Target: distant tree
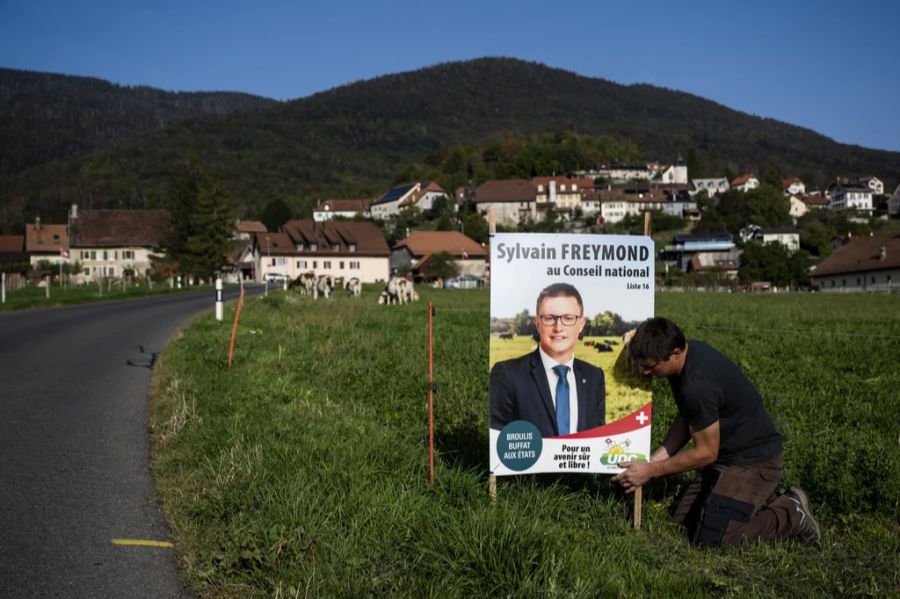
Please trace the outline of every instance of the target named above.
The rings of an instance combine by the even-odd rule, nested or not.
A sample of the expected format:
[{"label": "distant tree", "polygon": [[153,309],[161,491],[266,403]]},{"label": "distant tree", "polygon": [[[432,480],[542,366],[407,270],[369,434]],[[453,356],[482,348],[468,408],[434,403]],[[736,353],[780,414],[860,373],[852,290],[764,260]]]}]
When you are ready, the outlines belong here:
[{"label": "distant tree", "polygon": [[786,247],[779,243],[762,244],[752,243],[746,246],[741,256],[741,263],[739,269],[739,280],[745,284],[754,281],[768,281],[777,286],[787,286],[794,288],[808,284],[809,280],[809,255],[804,251],[791,252]]},{"label": "distant tree", "polygon": [[453,255],[447,252],[440,252],[433,255],[431,261],[427,264],[428,276],[432,278],[448,279],[458,277],[460,272],[459,266]]},{"label": "distant tree", "polygon": [[489,236],[489,229],[488,224],[484,218],[476,212],[469,212],[460,219],[462,231],[465,235],[480,243],[487,243]]},{"label": "distant tree", "polygon": [[291,210],[285,202],[281,199],[275,199],[270,201],[264,206],[261,217],[261,220],[266,227],[268,231],[278,231],[281,226],[293,217]]},{"label": "distant tree", "polygon": [[694,148],[690,148],[687,153],[686,166],[687,167],[689,180],[697,178],[701,176],[701,172],[700,163],[696,152]]},{"label": "distant tree", "polygon": [[222,268],[231,246],[231,239],[237,214],[236,206],[216,176],[191,161],[178,168],[166,203],[170,216],[170,221],[161,244],[168,259],[174,261],[182,272],[204,277],[211,276]]}]

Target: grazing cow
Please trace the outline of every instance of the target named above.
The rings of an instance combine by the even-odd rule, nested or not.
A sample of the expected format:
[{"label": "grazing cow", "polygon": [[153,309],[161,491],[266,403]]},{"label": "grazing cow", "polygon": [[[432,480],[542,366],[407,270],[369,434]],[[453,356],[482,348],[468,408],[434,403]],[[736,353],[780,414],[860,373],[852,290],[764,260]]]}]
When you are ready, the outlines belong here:
[{"label": "grazing cow", "polygon": [[612,352],[613,350],[610,346],[604,343],[598,343],[595,345],[595,349],[599,352]]},{"label": "grazing cow", "polygon": [[360,279],[356,277],[353,277],[344,282],[344,288],[348,293],[349,295],[357,297],[361,296],[361,283]]},{"label": "grazing cow", "polygon": [[382,291],[379,295],[377,304],[384,304],[386,305],[392,303],[392,299],[390,295],[387,291]]},{"label": "grazing cow", "polygon": [[412,285],[407,279],[400,277],[393,277],[387,282],[385,290],[390,297],[390,303],[394,303],[405,304],[409,299],[409,290],[412,289]]},{"label": "grazing cow", "polygon": [[330,275],[324,274],[319,276],[316,286],[316,294],[313,296],[316,297],[320,294],[326,298],[329,298],[334,288],[334,278]]},{"label": "grazing cow", "polygon": [[499,334],[499,338],[503,340],[512,340],[513,338],[513,333],[507,332]]},{"label": "grazing cow", "polygon": [[618,342],[615,340],[608,340],[606,343],[609,345],[618,345]]},{"label": "grazing cow", "polygon": [[315,296],[316,284],[316,276],[314,272],[310,271],[302,274],[290,283],[290,288],[298,287],[300,291],[301,295],[306,295]]}]

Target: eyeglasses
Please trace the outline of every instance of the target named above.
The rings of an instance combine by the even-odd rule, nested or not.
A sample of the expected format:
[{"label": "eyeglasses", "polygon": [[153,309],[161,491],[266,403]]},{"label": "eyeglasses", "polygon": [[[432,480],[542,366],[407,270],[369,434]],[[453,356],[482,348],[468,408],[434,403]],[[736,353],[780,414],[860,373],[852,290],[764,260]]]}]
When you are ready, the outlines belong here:
[{"label": "eyeglasses", "polygon": [[568,314],[559,315],[547,314],[543,314],[538,316],[539,321],[546,326],[554,326],[558,320],[561,321],[564,326],[574,326],[580,317],[580,315]]}]

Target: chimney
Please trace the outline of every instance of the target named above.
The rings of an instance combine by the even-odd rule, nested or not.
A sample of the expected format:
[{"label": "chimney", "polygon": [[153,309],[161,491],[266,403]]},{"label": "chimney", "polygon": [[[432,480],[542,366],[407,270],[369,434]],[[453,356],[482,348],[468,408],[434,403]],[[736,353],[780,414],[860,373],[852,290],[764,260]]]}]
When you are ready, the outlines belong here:
[{"label": "chimney", "polygon": [[72,220],[77,219],[78,214],[77,213],[77,204],[72,203],[70,214],[70,219]]},{"label": "chimney", "polygon": [[35,230],[40,232],[41,228],[41,220],[40,216],[36,216],[35,221]]},{"label": "chimney", "polygon": [[880,254],[879,259],[881,260],[885,260],[887,255],[886,246],[882,245],[880,248]]}]

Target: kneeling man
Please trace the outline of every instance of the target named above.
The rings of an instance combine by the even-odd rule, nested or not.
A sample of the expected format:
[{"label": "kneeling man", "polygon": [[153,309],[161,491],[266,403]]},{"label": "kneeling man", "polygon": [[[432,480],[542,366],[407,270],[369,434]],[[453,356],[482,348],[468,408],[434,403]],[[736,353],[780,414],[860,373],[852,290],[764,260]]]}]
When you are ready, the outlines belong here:
[{"label": "kneeling man", "polygon": [[[809,543],[821,540],[820,527],[812,515],[806,493],[797,486],[769,501],[783,473],[783,453],[782,438],[767,414],[758,391],[735,363],[709,345],[697,340],[687,341],[678,326],[665,318],[651,318],[640,325],[628,343],[629,356],[638,363],[645,376],[667,377],[679,411],[661,447],[653,453],[649,463],[624,462],[619,465],[626,470],[612,478],[629,492],[656,477],[698,469],[701,475],[687,487],[674,506],[673,519],[687,528],[691,541],[708,546],[734,545],[753,540],[769,541],[790,536]],[[694,444],[692,448],[679,452],[691,439]]]}]

